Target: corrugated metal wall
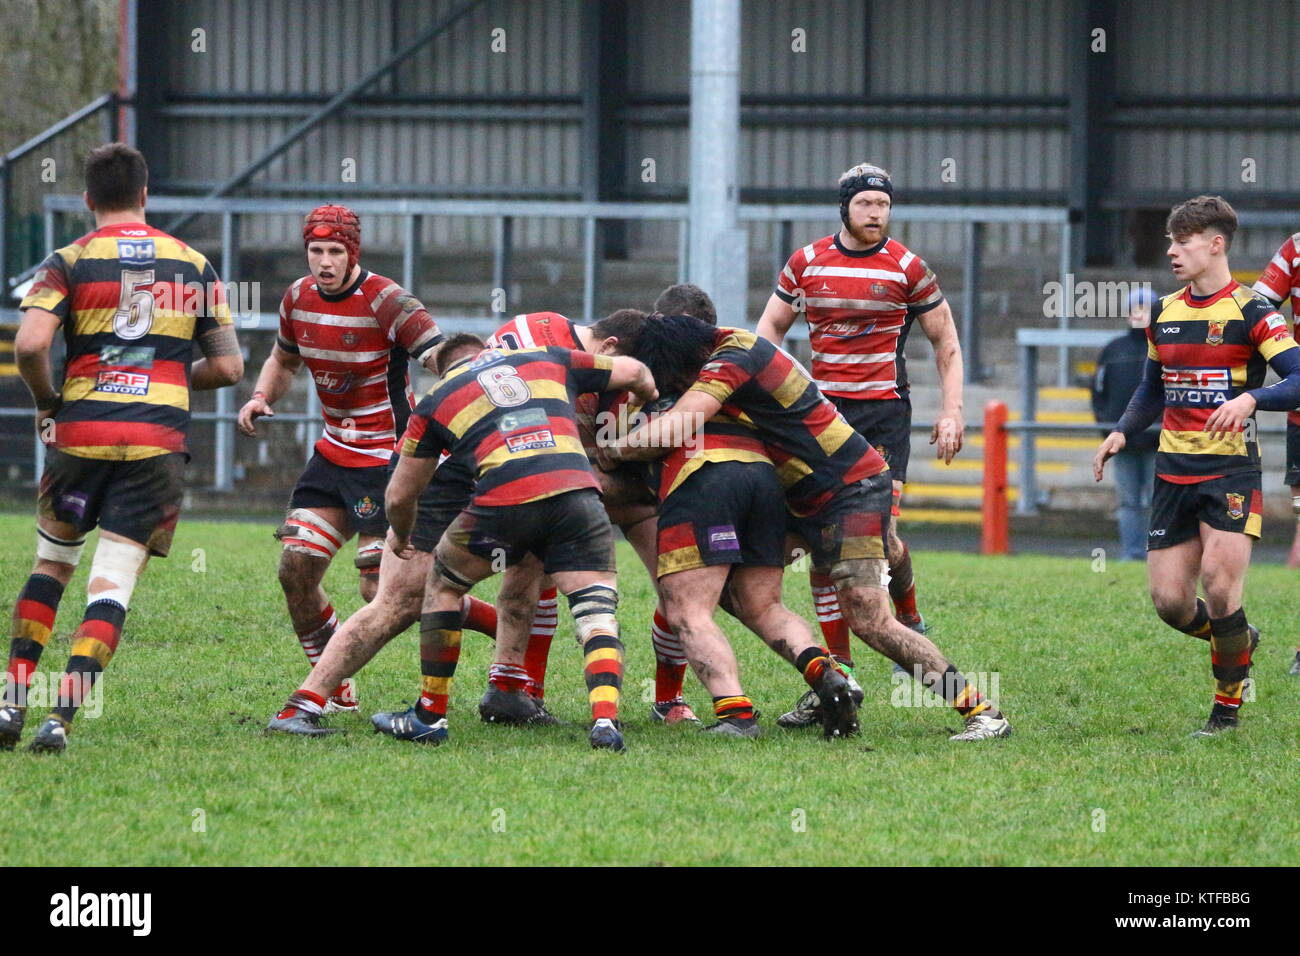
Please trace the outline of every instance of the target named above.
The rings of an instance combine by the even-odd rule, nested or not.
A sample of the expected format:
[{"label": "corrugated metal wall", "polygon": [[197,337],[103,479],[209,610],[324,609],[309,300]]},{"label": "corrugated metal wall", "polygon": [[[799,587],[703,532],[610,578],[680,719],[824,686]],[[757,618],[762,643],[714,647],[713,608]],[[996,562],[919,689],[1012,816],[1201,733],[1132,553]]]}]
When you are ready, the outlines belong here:
[{"label": "corrugated metal wall", "polygon": [[[866,104],[910,97],[1028,97],[1054,100],[1062,123],[1026,125],[918,122],[916,104],[882,107],[870,125],[747,123],[742,135],[741,183],[748,188],[825,188],[830,203],[835,176],[850,164],[868,157],[893,169],[903,203],[909,190],[937,190],[960,202],[984,190],[1066,191],[1070,159],[1061,101],[1066,95],[1067,0],[912,0],[905,4],[869,4],[852,0],[748,1],[743,8],[742,90],[748,95],[839,97]],[[165,7],[163,58],[168,96],[181,98],[218,92],[325,96],[353,81],[452,7],[454,0],[365,0],[343,3],[176,0]],[[342,159],[356,159],[359,181],[372,184],[509,185],[577,189],[580,183],[580,122],[571,115],[550,119],[416,121],[380,118],[335,120],[273,164],[260,178],[322,184],[339,182]],[[1300,18],[1288,0],[1132,0],[1118,4],[1119,22],[1111,47],[1121,97],[1166,96],[1194,103],[1199,92],[1295,98],[1300,90],[1300,60],[1288,54],[1300,44]],[[469,14],[377,90],[415,98],[531,94],[576,98],[581,92],[581,0],[496,0]],[[1125,188],[1194,191],[1240,185],[1243,136],[1230,125],[1243,111],[1227,110],[1223,130],[1123,127],[1116,146],[1116,178]],[[274,141],[296,118],[169,118],[166,129],[166,163],[173,181],[220,180]],[[657,0],[630,5],[629,92],[634,101],[679,98],[689,91],[689,0]],[[656,196],[686,184],[688,164],[685,113],[634,107],[629,114],[626,182],[631,195]],[[1290,131],[1256,131],[1247,138],[1262,183],[1293,190],[1300,179],[1300,128]],[[989,230],[990,254],[1054,253],[1054,227],[1000,227]],[[520,246],[571,245],[579,239],[576,226],[521,221],[515,235]],[[488,244],[490,223],[438,222],[427,241],[451,247]],[[951,226],[907,227],[905,239],[938,255],[959,251],[962,232]],[[669,251],[677,242],[675,227],[649,226],[631,232],[634,245]],[[250,245],[291,240],[295,225],[288,220],[251,229]],[[398,223],[374,223],[369,242],[396,244]],[[191,52],[191,30],[207,30],[207,53]],[[505,29],[507,53],[491,52],[492,30]],[[644,158],[655,159],[656,183],[640,182]],[[767,248],[769,231],[761,228],[752,236],[755,252]],[[794,29],[802,29],[806,53],[791,50]],[[940,178],[949,158],[957,181]],[[979,113],[979,105],[943,109]]]}]

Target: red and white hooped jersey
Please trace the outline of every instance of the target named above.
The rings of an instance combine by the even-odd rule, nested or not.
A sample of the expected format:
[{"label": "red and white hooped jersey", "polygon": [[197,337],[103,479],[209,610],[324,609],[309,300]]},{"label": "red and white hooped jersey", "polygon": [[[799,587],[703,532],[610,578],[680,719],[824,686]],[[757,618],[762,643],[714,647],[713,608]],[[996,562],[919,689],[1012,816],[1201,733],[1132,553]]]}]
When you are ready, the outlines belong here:
[{"label": "red and white hooped jersey", "polygon": [[497,329],[487,341],[489,348],[516,349],[538,347],[555,346],[576,350],[584,350],[576,331],[575,322],[560,314],[552,312],[535,312],[517,315]]},{"label": "red and white hooped jersey", "polygon": [[415,404],[408,375],[408,356],[420,362],[444,338],[423,304],[394,281],[362,270],[355,284],[335,295],[321,292],[310,275],[299,279],[288,288],[281,302],[278,345],[286,351],[300,355],[311,374],[322,407],[325,429],[315,447],[327,460],[345,467],[366,467],[388,463]]},{"label": "red and white hooped jersey", "polygon": [[936,277],[923,260],[892,237],[871,248],[859,251],[844,249],[835,233],[793,252],[778,279],[776,294],[789,304],[802,303],[809,326],[813,376],[823,393],[837,397],[859,399],[888,399],[906,397],[908,389],[903,349],[913,319],[944,302]]},{"label": "red and white hooped jersey", "polygon": [[1260,293],[1279,307],[1289,298],[1291,304],[1293,319],[1300,314],[1300,231],[1286,239],[1253,287],[1253,291]]}]

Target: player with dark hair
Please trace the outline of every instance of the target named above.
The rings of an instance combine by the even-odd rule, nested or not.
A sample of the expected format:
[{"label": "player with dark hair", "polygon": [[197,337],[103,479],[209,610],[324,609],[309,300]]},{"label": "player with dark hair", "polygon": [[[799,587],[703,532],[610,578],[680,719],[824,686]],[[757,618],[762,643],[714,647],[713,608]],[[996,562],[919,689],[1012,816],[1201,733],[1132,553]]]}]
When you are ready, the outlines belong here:
[{"label": "player with dark hair", "polygon": [[[844,172],[839,179],[840,230],[792,253],[756,327],[759,335],[778,345],[801,314],[809,324],[813,379],[849,422],[885,459],[891,471],[893,494],[888,533],[889,591],[899,621],[923,634],[926,626],[917,608],[912,563],[908,549],[897,533],[898,507],[909,463],[912,413],[903,347],[915,321],[933,345],[943,403],[930,437],[939,457],[949,464],[963,443],[962,357],[952,313],[927,263],[888,234],[894,190],[888,171],[864,162]],[[849,640],[832,582],[819,573],[811,580],[814,599],[827,643],[844,664],[849,664]],[[798,726],[815,720],[816,699],[810,693],[780,720],[784,726]]]},{"label": "player with dark hair", "polygon": [[[36,403],[36,427],[48,450],[39,490],[35,565],[15,605],[9,658],[0,710],[0,749],[13,749],[20,739],[32,676],[51,634],[61,597],[81,558],[86,533],[98,526],[100,535],[90,571],[86,612],[75,634],[55,705],[29,745],[32,752],[62,752],[75,714],[117,649],[132,594],[150,556],[168,554],[179,513],[188,436],[190,392],[232,386],[243,376],[243,360],[221,282],[205,257],[170,235],[145,223],[148,169],[140,152],[115,142],[93,149],[85,162],[85,204],[95,217],[95,229],[46,258],[21,306],[25,314],[14,344],[19,370]],[[61,329],[68,349],[62,387],[54,385],[50,355],[53,338]],[[204,358],[191,362],[196,343]]]},{"label": "player with dark hair", "polygon": [[689,316],[667,316],[645,323],[635,353],[658,379],[669,383],[694,374],[694,382],[672,409],[617,443],[608,453],[614,459],[651,457],[656,449],[697,442],[698,424],[721,413],[750,423],[763,442],[785,490],[789,529],[809,552],[814,569],[831,579],[851,630],[875,650],[916,674],[964,718],[965,729],[950,739],[968,741],[1007,736],[1011,726],[999,710],[976,690],[927,637],[905,626],[889,612],[885,544],[891,498],[887,466],[881,456],[845,420],[795,361],[770,342],[742,329],[713,328]]},{"label": "player with dark hair", "polygon": [[[382,500],[392,454],[414,402],[409,383],[408,357],[431,369],[441,331],[422,304],[393,280],[365,271],[359,261],[361,231],[358,216],[345,206],[322,205],[305,216],[302,235],[310,273],[290,285],[281,300],[279,336],[257,379],[251,399],[239,411],[239,426],[245,435],[254,436],[256,419],[273,416],[272,405],[288,392],[297,371],[306,364],[321,404],[325,429],[290,497],[285,520],[275,535],[283,543],[278,575],[295,632],[311,666],[315,666],[339,625],[330,599],[320,584],[339,547],[356,534],[360,592],[368,603],[376,594],[386,526]],[[355,687],[350,681],[330,690],[326,712],[357,710]],[[496,623],[490,607],[480,602],[466,609],[470,628],[492,634]]]},{"label": "player with dark hair", "polygon": [[[1300,231],[1286,239],[1272,258],[1259,279],[1252,288],[1280,309],[1284,301],[1290,299],[1293,327],[1300,310]],[[1287,415],[1286,462],[1285,482],[1290,486],[1293,508],[1297,521],[1287,567],[1300,568],[1300,412],[1290,410]],[[1300,644],[1289,667],[1290,676],[1300,676]]]},{"label": "player with dark hair", "polygon": [[697,285],[692,283],[680,283],[668,287],[661,292],[653,306],[653,311],[665,315],[679,314],[690,315],[712,326],[717,326],[716,309],[709,295]]},{"label": "player with dark hair", "polygon": [[[1147,332],[1149,347],[1144,377],[1117,426],[1101,444],[1094,459],[1094,477],[1100,482],[1107,461],[1163,414],[1148,542],[1148,576],[1153,603],[1160,618],[1172,628],[1209,643],[1215,695],[1209,719],[1193,736],[1211,736],[1236,727],[1259,631],[1248,622],[1241,602],[1254,539],[1260,538],[1262,522],[1261,466],[1254,424],[1255,411],[1288,411],[1300,407],[1300,350],[1272,303],[1233,280],[1227,256],[1238,222],[1234,209],[1219,196],[1198,196],[1174,207],[1166,223],[1173,276],[1187,284],[1156,302]],[[1284,380],[1262,388],[1269,366]],[[1198,578],[1206,597],[1196,596]]]},{"label": "player with dark hair", "polygon": [[474,498],[440,538],[421,618],[422,693],[418,704],[405,712],[374,715],[375,728],[398,739],[436,743],[447,739],[446,711],[460,646],[460,600],[471,587],[494,574],[499,561],[511,567],[532,553],[568,599],[584,658],[593,723],[589,739],[594,748],[624,749],[618,715],[623,653],[616,617],[617,596],[612,530],[579,436],[573,405],[579,394],[628,388],[646,403],[658,394],[647,369],[636,360],[552,347],[505,351],[468,339],[445,351],[448,366],[442,382],[422,401],[409,421],[386,500],[390,522],[388,548],[399,557],[409,557],[418,493],[428,482],[442,453],[472,458],[475,470]]}]

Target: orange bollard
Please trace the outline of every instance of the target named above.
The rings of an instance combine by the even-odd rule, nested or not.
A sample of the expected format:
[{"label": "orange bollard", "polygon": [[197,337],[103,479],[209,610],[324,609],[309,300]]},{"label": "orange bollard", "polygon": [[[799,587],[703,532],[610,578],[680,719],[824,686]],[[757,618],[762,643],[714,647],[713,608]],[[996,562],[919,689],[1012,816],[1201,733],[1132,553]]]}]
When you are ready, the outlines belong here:
[{"label": "orange bollard", "polygon": [[1007,491],[1007,468],[1008,438],[1005,426],[1008,419],[1007,406],[1002,401],[992,400],[985,405],[984,422],[985,452],[983,466],[983,492],[981,554],[1007,554],[1009,550],[1009,515]]}]

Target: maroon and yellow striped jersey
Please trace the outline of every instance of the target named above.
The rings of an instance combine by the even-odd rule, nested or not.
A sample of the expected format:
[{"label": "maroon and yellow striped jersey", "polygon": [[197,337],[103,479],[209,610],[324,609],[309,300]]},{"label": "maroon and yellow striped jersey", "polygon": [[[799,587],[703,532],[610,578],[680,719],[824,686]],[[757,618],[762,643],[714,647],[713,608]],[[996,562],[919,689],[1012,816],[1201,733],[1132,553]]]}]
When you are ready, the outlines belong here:
[{"label": "maroon and yellow striped jersey", "polygon": [[755,429],[779,475],[791,510],[798,514],[813,514],[841,488],[886,471],[888,466],[878,452],[853,429],[802,368],[782,349],[744,329],[718,328],[714,348],[691,389],[702,391],[723,403],[722,414]]},{"label": "maroon and yellow striped jersey", "polygon": [[280,306],[279,348],[300,356],[311,374],[324,418],[324,430],[315,447],[327,460],[344,467],[366,467],[387,463],[415,402],[409,383],[408,356],[420,362],[444,337],[422,303],[393,280],[362,270],[350,286],[333,294],[322,292],[310,275],[296,280],[285,293]]},{"label": "maroon and yellow striped jersey", "polygon": [[944,302],[937,279],[924,261],[891,237],[866,250],[845,250],[835,233],[793,252],[778,278],[776,296],[797,307],[800,303],[809,326],[813,378],[824,393],[846,399],[890,399],[908,396],[904,346],[914,318]]},{"label": "maroon and yellow striped jersey", "polygon": [[67,349],[62,392],[63,404],[54,419],[54,447],[76,457],[134,461],[169,453],[186,453],[190,411],[190,375],[194,344],[202,335],[233,323],[221,281],[204,256],[163,231],[138,221],[104,226],[55,251],[43,263],[20,308],[39,308],[54,314],[61,321]]},{"label": "maroon and yellow striped jersey", "polygon": [[1147,330],[1149,358],[1161,364],[1164,389],[1164,411],[1156,464],[1157,475],[1173,483],[1194,483],[1228,475],[1260,470],[1259,450],[1253,427],[1214,441],[1204,431],[1205,422],[1218,406],[1263,384],[1268,362],[1281,352],[1298,347],[1282,317],[1267,300],[1234,280],[1213,296],[1193,296],[1190,285],[1161,299],[1153,306],[1151,323]]},{"label": "maroon and yellow striped jersey", "polygon": [[521,504],[584,488],[599,488],[578,434],[573,405],[578,394],[607,389],[614,360],[580,351],[551,347],[510,351],[488,348],[471,361],[452,367],[437,386],[420,401],[409,420],[400,448],[401,455],[419,458],[438,457],[442,452],[473,459],[476,482],[473,503],[492,508]]}]

